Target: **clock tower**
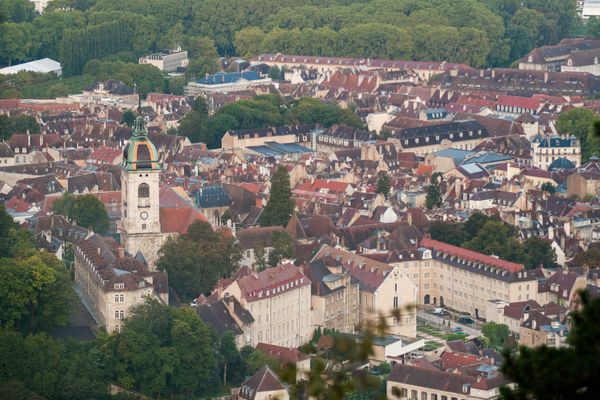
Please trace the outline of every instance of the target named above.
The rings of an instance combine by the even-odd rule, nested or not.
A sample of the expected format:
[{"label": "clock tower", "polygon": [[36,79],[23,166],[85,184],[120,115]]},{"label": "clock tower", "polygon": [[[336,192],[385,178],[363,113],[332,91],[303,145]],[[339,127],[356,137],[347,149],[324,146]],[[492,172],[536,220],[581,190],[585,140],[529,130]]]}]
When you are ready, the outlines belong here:
[{"label": "clock tower", "polygon": [[154,270],[158,251],[163,241],[163,235],[161,231],[159,203],[160,166],[158,160],[158,153],[155,146],[148,138],[143,118],[138,117],[134,125],[133,134],[129,142],[125,147],[123,153],[121,181],[121,220],[120,224],[121,242],[127,252],[134,257],[140,252],[148,264],[150,270]]}]

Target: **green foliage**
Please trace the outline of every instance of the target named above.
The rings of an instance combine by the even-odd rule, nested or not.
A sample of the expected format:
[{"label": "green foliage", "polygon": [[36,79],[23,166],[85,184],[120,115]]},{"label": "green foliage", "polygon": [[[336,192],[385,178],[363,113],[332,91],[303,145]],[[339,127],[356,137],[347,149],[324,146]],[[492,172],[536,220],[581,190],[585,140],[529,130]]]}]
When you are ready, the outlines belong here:
[{"label": "green foliage", "polygon": [[575,108],[568,111],[560,113],[556,126],[559,133],[563,134],[574,135],[581,141],[582,157],[584,161],[595,155],[600,155],[600,141],[599,136],[594,129],[594,124],[600,124],[600,118],[596,116],[592,110],[584,108]]},{"label": "green foliage", "polygon": [[388,174],[383,171],[381,171],[378,175],[376,190],[377,193],[383,194],[386,198],[389,196],[391,188],[391,184]]},{"label": "green foliage", "polygon": [[17,23],[24,22],[31,22],[35,15],[35,6],[32,1],[24,0],[3,0],[3,2],[0,6],[0,13],[9,21]]},{"label": "green foliage", "polygon": [[295,248],[291,238],[287,232],[274,232],[271,238],[273,248],[269,254],[268,259],[268,264],[272,267],[277,265],[281,260],[286,259],[293,259],[295,256]]},{"label": "green foliage", "polygon": [[590,269],[599,268],[600,266],[600,246],[597,244],[592,244],[586,251],[578,253],[573,259],[572,264],[577,267],[589,267]]},{"label": "green foliage", "polygon": [[129,50],[131,47],[132,28],[129,24],[122,20],[115,20],[117,21],[108,22],[79,29],[67,30],[64,34],[59,47],[59,58],[62,64],[63,73],[67,76],[77,75],[81,73],[85,64],[91,59],[104,57],[120,51]]},{"label": "green foliage", "polygon": [[170,238],[161,248],[159,252],[160,257],[157,264],[159,270],[168,272],[170,284],[180,296],[187,300],[197,297],[199,294],[211,291],[219,278],[229,276],[234,270],[241,257],[241,253],[233,238],[226,237],[220,232],[215,232],[207,222],[198,220],[191,224],[187,233],[176,238]]},{"label": "green foliage", "polygon": [[184,395],[189,398],[194,398],[218,386],[218,362],[214,347],[217,341],[214,331],[201,321],[193,309],[187,308],[176,309],[160,304],[157,300],[149,299],[145,303],[134,308],[133,313],[125,322],[124,332],[109,337],[103,347],[110,364],[111,377],[121,385],[156,397]]},{"label": "green foliage", "polygon": [[548,268],[552,268],[557,266],[556,261],[557,257],[555,251],[552,247],[550,241],[541,238],[537,236],[532,236],[532,237],[525,239],[523,243],[524,256],[521,262],[529,269],[537,268],[541,266]]},{"label": "green foliage", "polygon": [[488,322],[483,325],[481,329],[483,335],[489,339],[491,345],[497,347],[503,347],[510,334],[509,327],[504,324],[498,324],[494,322]]},{"label": "green foliage", "polygon": [[133,127],[133,125],[137,117],[136,113],[129,109],[126,109],[123,113],[120,122],[121,124],[125,124],[130,127]]},{"label": "green foliage", "polygon": [[432,181],[428,187],[426,197],[425,204],[427,209],[431,209],[441,207],[443,203],[442,193],[441,193],[438,182],[432,179]]},{"label": "green foliage", "polygon": [[10,66],[15,61],[25,61],[28,59],[32,46],[32,32],[30,23],[21,23],[8,22],[0,24],[0,62],[4,62]]},{"label": "green foliage", "polygon": [[7,140],[11,137],[13,133],[24,133],[28,132],[33,133],[40,133],[40,126],[34,117],[28,115],[24,115],[12,116],[0,115],[0,140]]},{"label": "green foliage", "polygon": [[266,365],[268,365],[272,370],[277,370],[279,367],[277,360],[269,356],[260,350],[255,349],[248,353],[244,361],[245,361],[246,371],[247,375],[251,376],[253,375]]},{"label": "green foliage", "polygon": [[7,399],[40,399],[75,400],[84,398],[89,399],[108,399],[108,392],[106,382],[108,378],[104,366],[105,359],[94,342],[71,342],[65,343],[51,339],[45,334],[37,334],[23,335],[14,331],[0,328],[0,356],[2,360],[0,366],[0,397]]},{"label": "green foliage", "polygon": [[600,325],[598,321],[600,317],[600,299],[589,300],[586,294],[582,292],[582,308],[569,314],[572,323],[567,341],[569,346],[554,348],[543,346],[532,348],[521,346],[518,353],[504,352],[505,360],[501,370],[508,378],[516,383],[516,387],[512,390],[506,387],[501,390],[502,398],[506,400],[547,399],[591,399],[600,398],[600,388],[597,383],[600,378]]},{"label": "green foliage", "polygon": [[460,223],[450,222],[434,221],[429,224],[428,229],[428,233],[430,234],[432,239],[445,242],[457,246],[459,246],[467,240],[467,235],[464,228],[464,224]]},{"label": "green foliage", "polygon": [[285,166],[279,165],[271,179],[271,185],[269,201],[262,212],[259,220],[260,226],[273,226],[278,225],[283,226],[287,224],[295,208],[295,203],[291,197],[290,180],[288,172]]},{"label": "green foliage", "polygon": [[239,384],[243,380],[245,373],[245,365],[241,355],[237,348],[233,334],[229,330],[220,338],[219,349],[219,368],[221,372],[220,376],[222,380],[223,385],[232,384]]},{"label": "green foliage", "polygon": [[0,274],[3,278],[0,282],[0,322],[3,327],[14,328],[24,332],[47,330],[55,326],[63,325],[69,322],[70,306],[73,299],[73,293],[70,282],[70,274],[63,264],[54,255],[31,249],[22,252],[13,258],[0,258]]},{"label": "green foliage", "polygon": [[515,262],[520,262],[524,259],[523,247],[521,243],[514,237],[513,232],[510,227],[503,223],[498,221],[488,221],[471,240],[463,243],[463,247],[489,255],[496,255],[502,259]]},{"label": "green foliage", "polygon": [[109,218],[106,209],[101,201],[94,196],[90,194],[74,196],[66,191],[62,196],[53,203],[52,207],[52,211],[57,214],[62,215],[74,221],[78,225],[86,228],[90,228],[97,233],[104,233],[108,231],[109,227]]},{"label": "green foliage", "polygon": [[548,182],[544,182],[541,186],[541,188],[542,192],[546,192],[551,195],[554,195],[556,191],[556,188],[552,183]]}]

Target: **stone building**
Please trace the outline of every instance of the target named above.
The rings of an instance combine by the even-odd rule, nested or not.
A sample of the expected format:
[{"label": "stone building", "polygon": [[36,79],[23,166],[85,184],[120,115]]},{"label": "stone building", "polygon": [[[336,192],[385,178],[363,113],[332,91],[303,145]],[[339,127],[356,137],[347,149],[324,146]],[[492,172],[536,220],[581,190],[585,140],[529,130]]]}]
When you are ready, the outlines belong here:
[{"label": "stone building", "polygon": [[219,289],[219,298],[231,296],[235,297],[245,309],[250,311],[254,320],[250,344],[255,345],[260,342],[289,347],[296,347],[307,342],[311,339],[313,331],[311,324],[311,282],[298,267],[288,263],[246,276],[237,279],[225,287]]},{"label": "stone building", "polygon": [[127,252],[132,255],[141,254],[152,270],[155,266],[157,258],[157,253],[164,240],[164,236],[161,229],[159,196],[160,186],[160,167],[158,161],[158,153],[155,146],[149,139],[142,119],[138,118],[135,124],[132,138],[123,150],[122,173],[121,181],[122,185],[122,215],[119,229],[121,234],[122,242]]},{"label": "stone building", "polygon": [[123,319],[129,317],[131,308],[144,302],[147,297],[153,297],[168,305],[168,282],[166,273],[149,271],[143,263],[131,257],[125,255],[123,247],[117,247],[113,240],[104,238],[98,234],[94,234],[75,246],[74,257],[74,263],[75,283],[84,303],[98,324],[105,326],[107,332],[120,332],[123,328]]}]

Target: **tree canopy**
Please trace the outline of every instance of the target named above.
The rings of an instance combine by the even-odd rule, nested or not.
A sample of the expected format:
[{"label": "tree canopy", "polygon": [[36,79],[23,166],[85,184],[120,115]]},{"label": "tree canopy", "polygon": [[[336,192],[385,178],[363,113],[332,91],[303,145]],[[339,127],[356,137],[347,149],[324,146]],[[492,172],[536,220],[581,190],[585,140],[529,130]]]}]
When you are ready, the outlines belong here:
[{"label": "tree canopy", "polygon": [[189,226],[187,233],[175,238],[171,236],[159,251],[159,259],[157,263],[157,268],[162,271],[166,271],[169,275],[169,283],[179,295],[186,299],[193,299],[202,293],[206,293],[211,291],[219,278],[228,277],[233,273],[241,256],[239,248],[232,237],[226,236],[220,231],[214,231],[208,222],[197,220]]},{"label": "tree canopy", "polygon": [[[79,74],[87,61],[129,51],[136,57],[160,50],[168,50],[180,45],[189,51],[190,65],[196,76],[215,68],[216,55],[227,56],[237,55],[250,56],[263,52],[282,52],[311,55],[432,60],[466,63],[476,67],[506,65],[521,57],[535,46],[553,44],[577,31],[580,26],[574,1],[554,0],[507,1],[491,0],[384,0],[363,1],[329,0],[319,2],[304,0],[292,2],[285,0],[208,0],[200,2],[155,0],[126,2],[115,0],[52,0],[43,14],[36,14],[31,3],[25,0],[4,0],[0,6],[0,42],[0,62],[25,61],[40,57],[58,58],[66,75]],[[585,32],[596,36],[595,20],[591,23]]]},{"label": "tree canopy", "polygon": [[89,194],[75,196],[66,191],[62,196],[53,203],[52,207],[52,211],[57,214],[62,215],[73,221],[79,226],[89,228],[98,233],[104,233],[108,231],[109,227],[109,216],[103,203],[93,195]]},{"label": "tree canopy", "polygon": [[295,203],[291,197],[290,178],[287,170],[284,165],[280,165],[272,176],[269,200],[262,212],[259,221],[261,226],[273,226],[278,225],[283,226],[287,224],[295,208]]}]

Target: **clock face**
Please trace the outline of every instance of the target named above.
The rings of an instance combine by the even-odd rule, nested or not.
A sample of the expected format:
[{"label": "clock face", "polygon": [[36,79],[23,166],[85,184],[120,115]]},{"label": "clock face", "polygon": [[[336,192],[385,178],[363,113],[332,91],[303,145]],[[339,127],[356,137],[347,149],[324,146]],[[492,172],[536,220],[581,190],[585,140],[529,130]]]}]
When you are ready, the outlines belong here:
[{"label": "clock face", "polygon": [[148,217],[148,213],[144,211],[144,212],[141,213],[140,216],[143,220],[146,220]]}]

